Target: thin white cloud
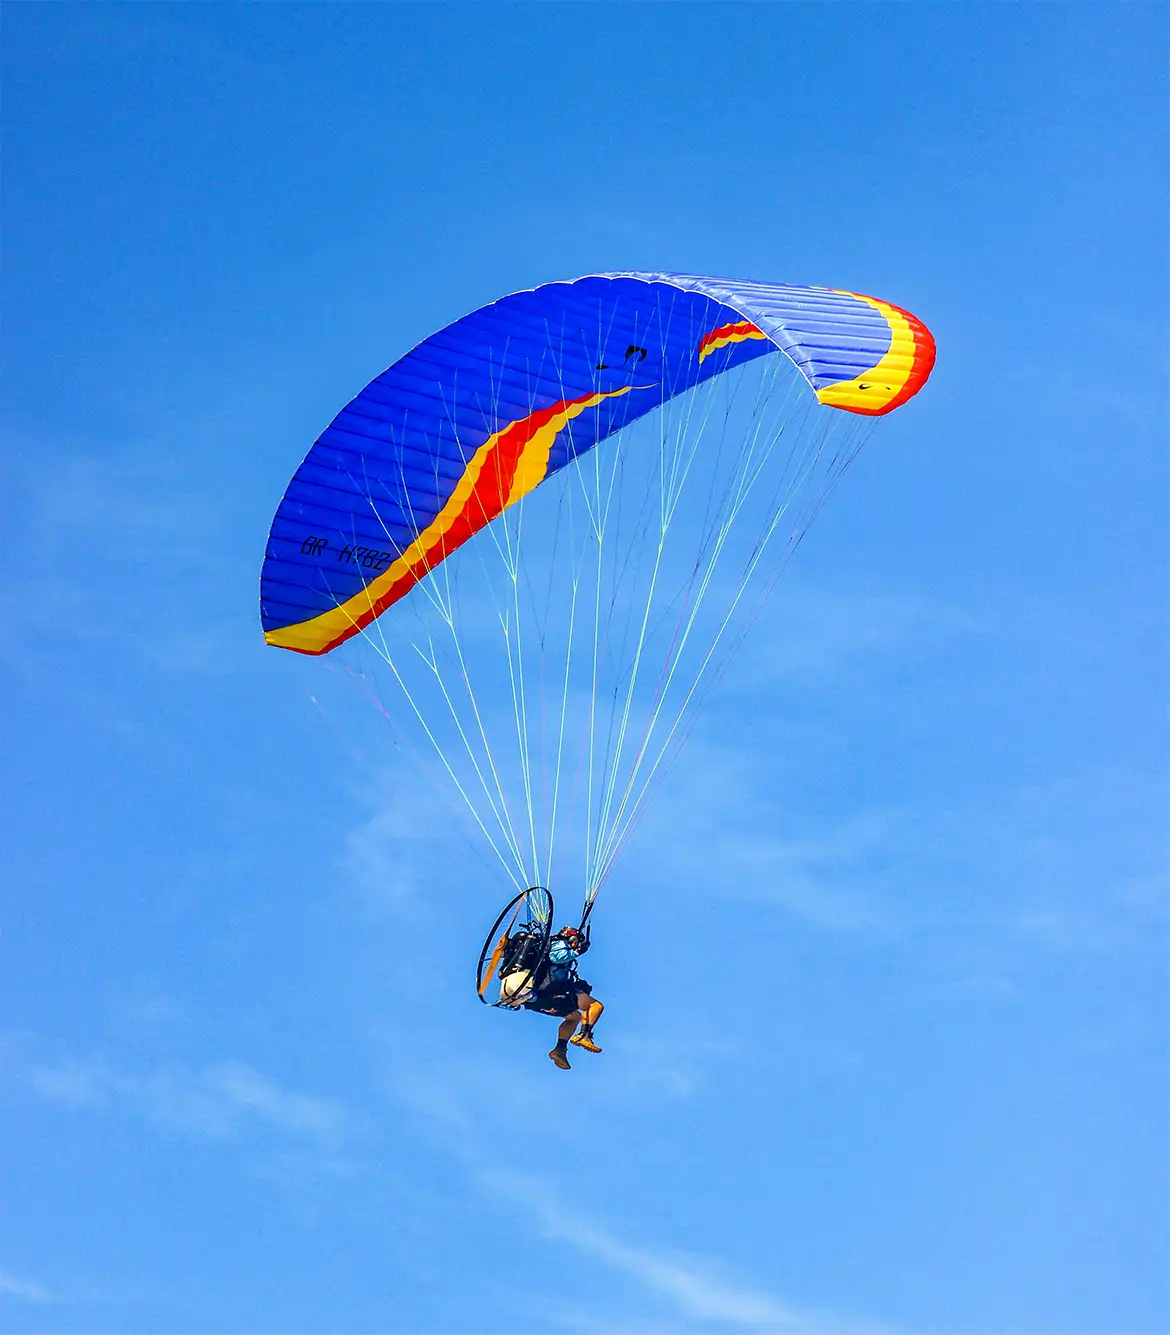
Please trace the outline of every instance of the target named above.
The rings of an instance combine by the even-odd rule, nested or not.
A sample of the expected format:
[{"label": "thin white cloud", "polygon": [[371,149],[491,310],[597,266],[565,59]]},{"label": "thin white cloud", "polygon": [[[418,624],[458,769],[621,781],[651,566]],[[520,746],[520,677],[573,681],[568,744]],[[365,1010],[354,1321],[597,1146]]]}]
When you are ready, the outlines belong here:
[{"label": "thin white cloud", "polygon": [[510,1196],[519,1207],[531,1212],[536,1224],[547,1237],[562,1242],[634,1280],[642,1288],[670,1304],[677,1314],[691,1322],[743,1331],[760,1331],[775,1335],[856,1335],[878,1331],[872,1324],[862,1326],[837,1316],[830,1317],[786,1303],[773,1295],[731,1277],[705,1257],[683,1252],[665,1252],[632,1244],[596,1222],[582,1218],[576,1209],[568,1218],[561,1202],[553,1198],[538,1180],[513,1172],[480,1168],[481,1183],[496,1196]]},{"label": "thin white cloud", "polygon": [[[632,1280],[647,1298],[666,1307],[661,1329],[677,1334],[682,1320],[687,1328],[766,1333],[770,1335],[878,1335],[887,1328],[801,1307],[735,1276],[710,1258],[690,1252],[630,1242],[615,1228],[589,1215],[577,1192],[572,1209],[566,1212],[563,1192],[505,1160],[488,1144],[478,1092],[487,1086],[498,1092],[494,1112],[504,1133],[528,1114],[538,1094],[538,1085],[519,1072],[491,1070],[483,1060],[475,1067],[416,1069],[396,1093],[423,1115],[423,1128],[430,1141],[464,1166],[472,1186],[550,1241],[564,1245],[575,1256],[590,1259]],[[575,1308],[562,1313],[566,1325],[596,1332],[638,1331],[640,1335],[659,1327],[649,1320],[612,1319],[580,1308],[580,1293]]]},{"label": "thin white cloud", "polygon": [[[531,1106],[533,1089],[515,1071],[504,1081],[498,1071],[432,1068],[427,1074],[412,1070],[409,1087],[400,1088],[399,1097],[423,1113],[427,1137],[465,1167],[476,1190],[516,1206],[545,1239],[571,1245],[576,1252],[631,1279],[648,1297],[666,1305],[674,1320],[686,1319],[688,1326],[790,1335],[861,1335],[875,1329],[801,1309],[730,1275],[706,1257],[629,1243],[614,1229],[575,1210],[567,1219],[562,1202],[541,1180],[509,1166],[480,1144],[481,1124],[469,1114],[469,1102],[486,1082],[501,1092],[497,1113],[505,1123]],[[130,1110],[165,1129],[201,1140],[232,1141],[244,1138],[250,1130],[274,1131],[332,1154],[367,1129],[365,1123],[334,1102],[289,1090],[242,1062],[224,1062],[195,1071],[174,1067],[143,1073],[127,1073],[100,1062],[75,1061],[33,1066],[27,1080],[39,1097],[56,1104],[100,1112]],[[9,1275],[0,1290],[30,1301],[49,1301],[52,1297],[41,1285]],[[582,1320],[594,1330],[619,1327],[586,1315]]]},{"label": "thin white cloud", "polygon": [[[149,449],[151,428],[144,424],[138,446],[97,452],[82,441],[66,445],[35,440],[9,440],[4,484],[21,498],[13,544],[11,575],[0,595],[0,608],[7,630],[1,656],[13,667],[43,679],[46,675],[74,678],[61,667],[76,648],[116,645],[120,656],[171,674],[221,672],[227,624],[216,590],[233,579],[228,511],[223,498],[197,469],[176,469],[179,441],[171,436],[165,452]],[[158,595],[158,571],[165,565],[173,592],[166,598]],[[176,577],[186,584],[181,598],[173,594]]]},{"label": "thin white cloud", "polygon": [[400,910],[408,906],[426,881],[428,866],[438,859],[441,843],[432,831],[433,821],[430,804],[422,799],[418,790],[404,783],[400,795],[387,799],[380,808],[351,828],[346,836],[342,858],[342,871],[369,903]]},{"label": "thin white cloud", "polygon": [[813,926],[830,931],[887,935],[901,930],[902,904],[885,896],[885,871],[900,840],[898,812],[865,810],[833,823],[821,822],[815,826],[779,809],[769,796],[776,779],[758,757],[707,744],[694,746],[689,760],[650,809],[629,850],[626,876],[666,880],[675,885],[703,886],[713,896],[727,895],[774,903]]},{"label": "thin white cloud", "polygon": [[28,1083],[41,1098],[57,1104],[94,1110],[130,1109],[156,1125],[201,1140],[227,1140],[243,1138],[250,1130],[275,1131],[331,1154],[338,1152],[356,1128],[354,1116],[334,1101],[291,1091],[244,1063],[228,1060],[196,1071],[172,1066],[146,1073],[127,1073],[98,1062],[67,1061],[54,1065],[36,1065],[28,1071]]},{"label": "thin white cloud", "polygon": [[1164,788],[1147,777],[1117,772],[1091,772],[1000,792],[988,791],[958,802],[939,797],[910,805],[860,808],[834,819],[789,811],[774,795],[777,781],[767,759],[709,744],[694,748],[690,763],[652,809],[629,854],[627,873],[702,888],[705,893],[774,904],[817,929],[907,941],[920,933],[968,935],[975,928],[1007,946],[1020,944],[1065,952],[1115,948],[1165,921],[1168,892]]},{"label": "thin white cloud", "polygon": [[6,1297],[39,1304],[53,1302],[57,1300],[54,1294],[43,1285],[27,1278],[18,1276],[11,1272],[0,1270],[0,1297]]},{"label": "thin white cloud", "polygon": [[859,660],[871,668],[875,659],[916,658],[948,648],[957,641],[988,634],[993,628],[971,611],[913,596],[800,585],[781,584],[760,622],[743,646],[721,692],[758,694],[763,682],[836,679],[854,670]]}]

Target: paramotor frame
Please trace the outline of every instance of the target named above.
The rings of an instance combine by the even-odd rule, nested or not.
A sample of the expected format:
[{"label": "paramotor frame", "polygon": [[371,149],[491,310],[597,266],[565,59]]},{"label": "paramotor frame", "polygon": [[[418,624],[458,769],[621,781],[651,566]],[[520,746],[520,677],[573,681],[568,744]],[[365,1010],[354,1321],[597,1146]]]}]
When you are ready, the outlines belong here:
[{"label": "paramotor frame", "polygon": [[[554,906],[552,895],[543,887],[533,885],[515,896],[497,917],[485,940],[478,960],[476,980],[477,995],[484,1004],[518,1010],[532,996],[535,983],[547,960],[552,929]],[[489,1000],[488,991],[497,976],[499,980],[499,994],[496,1000]]]}]

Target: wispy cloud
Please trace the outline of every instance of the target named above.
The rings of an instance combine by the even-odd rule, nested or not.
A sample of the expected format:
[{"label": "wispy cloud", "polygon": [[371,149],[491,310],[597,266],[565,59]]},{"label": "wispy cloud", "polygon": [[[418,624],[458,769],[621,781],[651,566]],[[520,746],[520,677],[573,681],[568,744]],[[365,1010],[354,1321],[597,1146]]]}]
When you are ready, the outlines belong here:
[{"label": "wispy cloud", "polygon": [[539,1182],[509,1174],[488,1173],[483,1182],[497,1192],[512,1191],[515,1200],[533,1208],[537,1224],[546,1236],[566,1243],[632,1279],[645,1290],[661,1298],[690,1323],[748,1331],[764,1331],[780,1335],[877,1335],[878,1327],[796,1306],[733,1276],[706,1257],[682,1251],[663,1252],[633,1244],[603,1226],[574,1215],[570,1221],[552,1198],[541,1194]]},{"label": "wispy cloud", "polygon": [[11,1272],[0,1270],[0,1297],[7,1297],[27,1302],[41,1304],[57,1301],[56,1296],[41,1283],[16,1275]]},{"label": "wispy cloud", "polygon": [[[775,796],[775,780],[766,759],[706,743],[651,810],[630,856],[631,868],[716,895],[770,902],[818,929],[905,940],[917,934],[981,929],[1008,944],[1024,943],[1059,951],[1112,949],[1165,921],[1170,889],[1166,858],[1165,790],[1161,784],[1143,775],[1098,771],[951,800],[930,797],[911,804],[859,808],[835,819],[787,810]],[[641,846],[654,850],[642,867]]]},{"label": "wispy cloud", "polygon": [[[226,629],[217,591],[229,576],[228,508],[196,468],[183,469],[174,440],[165,452],[150,448],[149,439],[138,448],[97,452],[80,443],[69,446],[41,441],[9,441],[4,472],[6,492],[12,499],[10,577],[0,598],[7,629],[3,658],[16,668],[42,675],[63,672],[61,664],[78,645],[119,650],[168,673],[216,670]],[[160,596],[162,571],[167,571],[167,597]]]},{"label": "wispy cloud", "polygon": [[900,812],[872,810],[856,812],[835,822],[805,820],[781,809],[773,797],[775,779],[761,758],[708,743],[694,746],[688,760],[649,811],[629,851],[625,874],[703,888],[708,894],[772,902],[815,927],[832,931],[888,934],[901,930],[904,910],[896,898],[886,898],[889,865],[901,843]]},{"label": "wispy cloud", "polygon": [[146,1073],[127,1073],[93,1060],[34,1065],[27,1071],[27,1083],[44,1101],[94,1111],[129,1109],[158,1126],[200,1140],[232,1140],[244,1138],[250,1130],[272,1131],[312,1146],[323,1155],[337,1157],[357,1127],[354,1116],[333,1100],[306,1095],[286,1088],[243,1062],[227,1061],[196,1070],[168,1067]]},{"label": "wispy cloud", "polygon": [[678,1316],[704,1325],[746,1331],[765,1331],[780,1335],[859,1335],[879,1328],[797,1307],[728,1274],[706,1257],[682,1251],[661,1251],[633,1244],[597,1222],[582,1217],[576,1209],[567,1216],[563,1202],[557,1200],[539,1180],[510,1170],[480,1166],[477,1170],[481,1185],[496,1196],[509,1198],[531,1213],[538,1228],[546,1237],[571,1245],[574,1249],[629,1277],[645,1290],[666,1301]]},{"label": "wispy cloud", "polygon": [[761,624],[741,648],[723,690],[755,694],[763,681],[836,679],[855,670],[859,661],[871,668],[875,659],[901,658],[939,652],[969,638],[989,634],[993,629],[982,616],[960,606],[935,602],[923,597],[877,591],[866,592],[835,588],[782,585],[770,602]]},{"label": "wispy cloud", "polygon": [[[697,1253],[633,1242],[582,1203],[585,1193],[578,1189],[571,1209],[567,1209],[563,1190],[502,1157],[497,1148],[507,1137],[492,1138],[484,1129],[498,1118],[503,1131],[528,1116],[538,1093],[536,1083],[519,1072],[490,1070],[482,1058],[473,1070],[432,1064],[426,1069],[415,1068],[397,1090],[398,1097],[421,1114],[423,1132],[434,1145],[463,1166],[473,1189],[527,1221],[532,1231],[631,1280],[646,1299],[662,1307],[661,1320],[609,1316],[577,1306],[559,1313],[563,1325],[593,1332],[646,1331],[692,1329],[769,1332],[773,1335],[878,1335],[884,1327],[802,1307],[733,1274],[729,1267]],[[485,1086],[500,1091],[493,1117],[485,1121],[477,1095]]]},{"label": "wispy cloud", "polygon": [[392,797],[386,792],[382,805],[352,826],[346,835],[342,856],[342,872],[370,904],[400,910],[407,909],[442,857],[445,844],[440,825],[441,797],[429,788],[401,782]]},{"label": "wispy cloud", "polygon": [[[709,1258],[688,1251],[660,1249],[627,1241],[618,1230],[575,1209],[567,1216],[563,1199],[544,1182],[505,1160],[484,1140],[483,1119],[471,1109],[484,1085],[501,1091],[494,1114],[505,1124],[529,1113],[536,1085],[522,1073],[486,1069],[482,1058],[476,1068],[411,1065],[409,1079],[396,1090],[397,1100],[422,1113],[422,1131],[430,1143],[463,1166],[475,1191],[521,1212],[534,1232],[628,1278],[650,1299],[665,1305],[668,1321],[663,1328],[677,1331],[680,1318],[691,1328],[773,1332],[778,1335],[865,1335],[877,1329],[797,1307],[736,1276]],[[322,1160],[333,1164],[356,1140],[369,1141],[370,1120],[350,1112],[335,1101],[292,1091],[242,1062],[222,1062],[197,1070],[175,1067],[134,1074],[98,1061],[66,1061],[29,1066],[26,1081],[39,1098],[56,1105],[99,1113],[132,1112],[164,1130],[207,1142],[243,1142],[252,1131],[270,1138],[274,1133],[312,1148]],[[33,1302],[55,1301],[54,1295],[38,1283],[0,1272],[0,1293]],[[578,1310],[565,1311],[563,1324],[616,1332],[631,1329],[629,1323]],[[652,1328],[639,1321],[639,1332]]]}]

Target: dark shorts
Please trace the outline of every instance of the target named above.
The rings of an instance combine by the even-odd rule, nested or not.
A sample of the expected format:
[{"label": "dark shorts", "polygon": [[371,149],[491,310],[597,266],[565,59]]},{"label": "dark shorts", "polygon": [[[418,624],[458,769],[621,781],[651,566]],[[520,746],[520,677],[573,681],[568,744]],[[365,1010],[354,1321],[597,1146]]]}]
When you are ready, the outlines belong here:
[{"label": "dark shorts", "polygon": [[525,1004],[525,1008],[542,1013],[561,1017],[565,1017],[579,1009],[578,994],[591,995],[591,986],[587,981],[579,979],[572,983],[558,983],[537,993],[530,1002]]}]

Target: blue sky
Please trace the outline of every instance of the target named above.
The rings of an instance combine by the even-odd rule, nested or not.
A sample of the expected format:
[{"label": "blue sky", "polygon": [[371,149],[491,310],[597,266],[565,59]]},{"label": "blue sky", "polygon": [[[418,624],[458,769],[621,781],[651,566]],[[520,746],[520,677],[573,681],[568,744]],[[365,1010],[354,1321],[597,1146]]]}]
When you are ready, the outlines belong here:
[{"label": "blue sky", "polygon": [[[1167,1120],[1166,10],[1126,5],[712,5],[9,5],[5,17],[4,819],[7,891],[0,919],[3,1216],[0,1220],[0,1329],[16,1332],[330,1332],[473,1335],[510,1331],[1146,1335],[1169,1330]],[[468,974],[503,887],[450,823],[445,803],[318,664],[262,645],[255,587],[269,520],[289,475],[320,428],[365,381],[432,329],[505,292],[581,273],[628,268],[723,274],[871,291],[917,312],[937,335],[940,363],[926,391],[879,430],[813,529],[600,902],[589,974],[608,1003],[602,1054],[562,1076],[545,1060],[549,1023],[479,1008]]]}]

